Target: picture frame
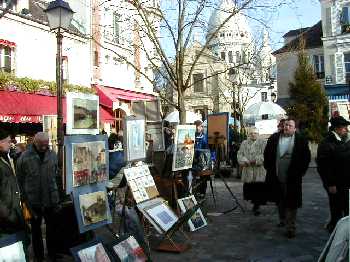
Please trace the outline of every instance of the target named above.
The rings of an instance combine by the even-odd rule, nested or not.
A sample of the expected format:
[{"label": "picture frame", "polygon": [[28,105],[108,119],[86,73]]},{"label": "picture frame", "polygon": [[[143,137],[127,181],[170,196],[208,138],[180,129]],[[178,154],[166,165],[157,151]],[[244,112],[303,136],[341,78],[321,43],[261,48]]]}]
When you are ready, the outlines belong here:
[{"label": "picture frame", "polygon": [[123,136],[124,144],[124,148],[125,154],[124,152],[125,161],[129,162],[136,161],[140,161],[146,159],[145,132],[145,121],[144,117],[128,116],[124,118],[124,131]]},{"label": "picture frame", "polygon": [[177,125],[176,128],[175,134],[174,151],[172,167],[172,171],[176,171],[188,169],[192,168],[193,161],[194,155],[194,151],[195,137],[196,127],[193,125]]},{"label": "picture frame", "polygon": [[14,234],[13,234],[0,238],[0,255],[1,261],[12,262],[26,262],[25,252],[24,248],[25,234],[24,232],[19,232]]},{"label": "picture frame", "polygon": [[150,206],[145,209],[145,211],[148,215],[162,230],[162,231],[166,232],[175,224],[178,219],[176,215],[166,203],[162,201],[154,205]]},{"label": "picture frame", "polygon": [[66,193],[68,194],[72,192],[73,188],[81,186],[88,186],[94,184],[106,184],[109,178],[109,160],[108,139],[106,135],[82,135],[80,136],[65,136],[64,145],[65,145],[66,173]]},{"label": "picture frame", "polygon": [[53,151],[57,152],[57,115],[43,115],[42,118],[43,132],[45,132],[48,134],[49,138],[49,144]]},{"label": "picture frame", "polygon": [[80,233],[83,233],[87,231],[96,229],[102,226],[112,223],[112,219],[111,214],[109,207],[106,189],[104,185],[98,184],[93,185],[95,186],[85,187],[79,187],[73,190],[72,194],[73,198],[74,207],[76,215]]},{"label": "picture frame", "polygon": [[70,249],[72,255],[74,259],[74,261],[79,262],[101,261],[106,262],[113,262],[112,256],[111,255],[108,250],[100,239],[95,239],[93,240],[88,242],[74,247]]},{"label": "picture frame", "polygon": [[225,153],[224,156],[227,156],[228,149],[229,143],[229,113],[227,112],[223,112],[219,113],[209,114],[207,118],[208,126],[207,128],[208,142],[209,145],[213,146],[216,144],[223,144],[225,149]]},{"label": "picture frame", "polygon": [[163,128],[163,123],[161,122],[148,122],[146,126],[146,141],[152,141],[153,143],[153,151],[156,152],[164,151],[165,149],[164,137]]},{"label": "picture frame", "polygon": [[66,133],[70,135],[79,134],[89,134],[94,135],[99,134],[99,97],[95,95],[91,94],[78,93],[72,92],[68,92],[66,96],[67,112],[67,118]]},{"label": "picture frame", "polygon": [[113,258],[117,261],[139,262],[143,262],[147,261],[147,258],[146,254],[133,235],[125,235],[116,240],[113,241],[109,243],[108,242],[108,246],[110,254],[112,254]]},{"label": "picture frame", "polygon": [[[191,217],[188,221],[188,226],[189,224],[190,231],[195,231],[206,226],[207,226],[207,222],[202,212],[199,207],[196,211]],[[193,194],[191,196],[179,199],[178,198],[178,203],[182,214],[183,214],[188,210],[192,208],[197,205],[197,202]]]}]

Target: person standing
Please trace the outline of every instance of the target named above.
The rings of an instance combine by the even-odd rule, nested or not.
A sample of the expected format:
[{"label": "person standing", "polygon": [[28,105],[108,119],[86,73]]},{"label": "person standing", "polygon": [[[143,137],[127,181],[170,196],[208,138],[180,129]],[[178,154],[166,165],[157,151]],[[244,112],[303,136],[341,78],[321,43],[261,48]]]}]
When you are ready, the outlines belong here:
[{"label": "person standing", "polygon": [[331,126],[328,134],[318,147],[316,160],[317,164],[317,169],[323,183],[323,185],[328,195],[331,218],[326,227],[330,233],[332,232],[338,221],[349,213],[349,196],[350,180],[348,167],[350,158],[350,142],[346,142],[348,135],[348,126],[350,122],[346,120],[341,116],[337,116],[330,119]]},{"label": "person standing", "polygon": [[32,233],[32,239],[34,254],[37,261],[44,261],[44,248],[41,227],[43,217],[46,225],[46,244],[49,258],[54,262],[57,256],[56,252],[55,233],[55,216],[57,216],[59,209],[59,195],[58,182],[60,178],[58,176],[58,170],[57,157],[55,152],[49,150],[49,137],[47,133],[40,132],[35,135],[33,142],[17,161],[17,175],[19,184],[22,194],[22,200],[29,206],[33,213],[31,221]]},{"label": "person standing", "polygon": [[21,231],[25,231],[25,223],[21,207],[20,198],[20,191],[16,179],[14,165],[12,160],[9,156],[9,153],[11,145],[11,139],[9,134],[4,129],[0,129],[0,237],[11,234]]},{"label": "person standing", "polygon": [[250,200],[253,204],[253,212],[255,216],[261,215],[260,214],[259,206],[266,203],[266,195],[265,184],[266,172],[263,166],[264,158],[264,150],[266,144],[264,140],[259,138],[258,130],[254,127],[249,130],[249,135],[247,139],[243,141],[238,152],[238,162],[241,167],[242,171],[242,175],[241,179],[243,183],[243,195],[245,200]]},{"label": "person standing", "polygon": [[305,139],[296,132],[296,124],[295,120],[290,118],[285,121],[283,133],[278,132],[274,134],[268,139],[264,154],[264,166],[267,172],[266,177],[266,182],[273,194],[278,206],[280,222],[278,226],[282,226],[286,225],[287,230],[286,235],[289,238],[294,238],[296,231],[296,221],[297,209],[302,206],[302,178],[305,174],[308,168],[311,158],[311,154],[309,149],[307,140]]}]

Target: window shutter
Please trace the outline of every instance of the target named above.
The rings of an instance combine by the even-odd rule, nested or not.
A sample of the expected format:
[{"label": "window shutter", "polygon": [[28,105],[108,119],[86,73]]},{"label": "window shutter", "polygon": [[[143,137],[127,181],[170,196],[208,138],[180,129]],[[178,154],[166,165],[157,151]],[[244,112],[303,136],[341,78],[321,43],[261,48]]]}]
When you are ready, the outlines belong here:
[{"label": "window shutter", "polygon": [[343,53],[338,52],[336,53],[335,54],[335,63],[336,73],[335,71],[336,78],[336,82],[337,84],[341,84],[345,83],[344,64],[344,57]]},{"label": "window shutter", "polygon": [[325,36],[331,36],[332,34],[332,28],[331,11],[331,7],[327,7],[325,10]]}]

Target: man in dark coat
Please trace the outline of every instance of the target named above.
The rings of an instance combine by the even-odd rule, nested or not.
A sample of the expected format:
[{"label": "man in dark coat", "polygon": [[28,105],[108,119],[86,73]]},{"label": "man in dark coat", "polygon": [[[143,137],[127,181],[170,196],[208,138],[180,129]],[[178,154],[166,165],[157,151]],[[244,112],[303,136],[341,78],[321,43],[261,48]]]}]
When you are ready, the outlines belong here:
[{"label": "man in dark coat", "polygon": [[300,136],[296,131],[295,120],[291,119],[285,120],[283,133],[279,132],[272,135],[268,140],[264,153],[264,166],[267,172],[266,177],[266,182],[270,192],[272,192],[271,198],[278,204],[280,222],[278,226],[282,226],[286,225],[287,231],[287,237],[291,238],[295,237],[296,226],[295,226],[297,210],[302,206],[302,178],[307,171],[311,156],[307,140]]},{"label": "man in dark coat", "polygon": [[328,134],[318,147],[317,156],[317,168],[328,196],[330,209],[331,219],[327,226],[327,228],[331,233],[339,220],[343,217],[348,215],[349,211],[349,196],[350,180],[349,171],[350,149],[350,142],[346,142],[348,135],[348,126],[350,122],[346,120],[341,116],[337,116],[330,119],[331,126]]},{"label": "man in dark coat", "polygon": [[4,130],[0,128],[0,237],[10,234],[25,230],[25,224],[21,207],[20,202],[20,193],[15,174],[14,166],[12,161],[9,157],[9,153],[11,144],[11,139],[8,133]]},{"label": "man in dark coat", "polygon": [[35,135],[34,142],[21,156],[17,162],[17,176],[22,195],[23,200],[30,208],[34,212],[31,220],[32,232],[32,238],[34,254],[37,261],[44,261],[44,249],[41,228],[42,218],[45,218],[46,230],[46,242],[49,258],[54,262],[57,256],[56,251],[57,244],[55,242],[55,216],[57,216],[59,208],[59,196],[58,183],[59,179],[58,174],[57,157],[55,153],[49,149],[49,138],[47,133],[40,132]]}]

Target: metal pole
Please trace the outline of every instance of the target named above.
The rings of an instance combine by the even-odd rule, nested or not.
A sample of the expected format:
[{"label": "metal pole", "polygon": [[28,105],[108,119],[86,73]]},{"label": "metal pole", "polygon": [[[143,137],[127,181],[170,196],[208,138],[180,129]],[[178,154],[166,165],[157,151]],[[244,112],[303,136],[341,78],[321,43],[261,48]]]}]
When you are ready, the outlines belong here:
[{"label": "metal pole", "polygon": [[62,77],[62,40],[63,36],[61,32],[60,28],[59,28],[56,35],[57,43],[56,66],[56,74],[57,96],[57,131],[58,153],[58,168],[59,176],[62,180],[62,182],[66,180],[64,178],[63,165],[63,141],[64,137],[63,126],[63,113],[62,108],[63,110],[62,99],[63,94]]}]

